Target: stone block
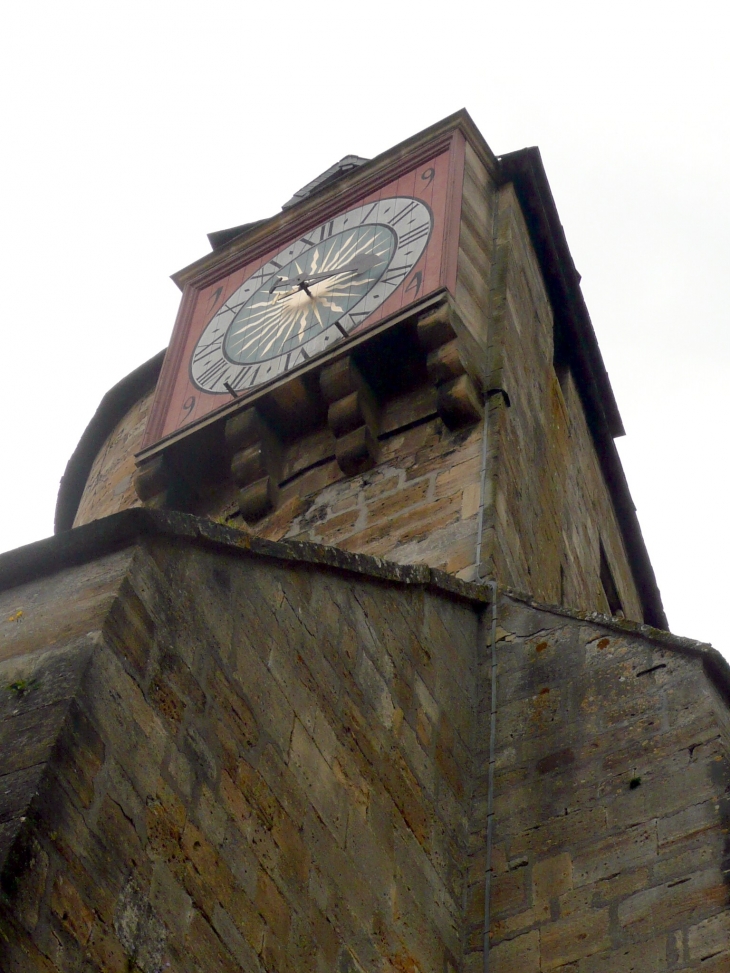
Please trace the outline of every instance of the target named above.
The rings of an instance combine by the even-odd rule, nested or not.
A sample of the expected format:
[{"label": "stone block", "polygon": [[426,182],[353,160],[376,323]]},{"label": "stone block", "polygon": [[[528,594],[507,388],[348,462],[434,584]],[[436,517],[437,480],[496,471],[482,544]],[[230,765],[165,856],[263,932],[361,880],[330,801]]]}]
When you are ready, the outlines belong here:
[{"label": "stone block", "polygon": [[514,870],[493,876],[492,882],[490,911],[496,916],[506,915],[524,910],[527,905],[527,888],[528,872],[527,868],[518,868]]},{"label": "stone block", "polygon": [[186,808],[179,798],[163,779],[159,778],[153,791],[146,804],[145,813],[145,821],[147,841],[145,851],[154,860],[170,861],[180,856],[180,841],[187,818]]},{"label": "stone block", "polygon": [[[660,848],[710,829],[721,826],[719,811],[714,798],[703,803],[694,803],[676,814],[660,817],[657,822],[658,839]],[[688,795],[686,799],[691,800],[694,795]]]},{"label": "stone block", "polygon": [[[52,958],[43,954],[31,940],[21,942],[11,940],[0,944],[0,958],[3,964],[3,973],[29,973],[29,969],[36,973],[58,973],[59,968]],[[110,970],[110,973],[117,973],[117,970]]]},{"label": "stone block", "polygon": [[688,953],[690,960],[699,961],[703,964],[712,958],[724,953],[730,957],[730,912],[724,911],[690,927],[687,933]]},{"label": "stone block", "polygon": [[261,870],[258,875],[255,905],[258,911],[263,918],[267,926],[282,943],[287,941],[291,920],[291,908],[269,876]]},{"label": "stone block", "polygon": [[113,927],[96,920],[90,938],[86,946],[87,956],[105,973],[127,973],[130,962],[129,956],[119,940]]},{"label": "stone block", "polygon": [[144,854],[141,840],[133,824],[126,816],[118,803],[108,795],[102,801],[97,813],[96,828],[106,847],[109,851],[117,869],[123,870],[141,866],[144,860]]},{"label": "stone block", "polygon": [[[46,761],[57,739],[69,706],[68,701],[60,701],[38,710],[32,709],[14,716],[10,716],[0,721],[0,777],[20,771],[27,770]],[[12,693],[12,689],[3,686],[1,692]]]},{"label": "stone block", "polygon": [[176,880],[169,868],[164,862],[157,861],[153,869],[150,890],[150,903],[155,912],[176,937],[182,941],[187,933],[193,914],[192,900]]},{"label": "stone block", "polygon": [[569,854],[562,853],[534,864],[532,870],[532,879],[533,901],[537,904],[557,898],[572,888],[572,862]]},{"label": "stone block", "polygon": [[291,739],[290,766],[295,776],[340,846],[344,847],[347,821],[347,807],[346,792],[300,722],[296,719]]},{"label": "stone block", "polygon": [[84,901],[75,886],[62,874],[58,874],[53,884],[51,895],[51,908],[69,934],[83,947],[88,943],[94,923],[94,913]]},{"label": "stone block", "polygon": [[429,925],[433,926],[447,947],[453,952],[458,952],[462,901],[456,899],[411,833],[401,829],[395,835],[395,889],[406,888],[426,917]]},{"label": "stone block", "polygon": [[[283,753],[288,751],[294,719],[294,713],[287,699],[251,644],[256,635],[250,630],[238,632],[235,660],[234,685],[246,701],[259,727],[267,732]],[[268,636],[262,632],[259,636],[262,646],[268,645],[273,633],[270,629]]]},{"label": "stone block", "polygon": [[667,939],[663,937],[631,945],[622,944],[604,952],[589,957],[579,962],[576,973],[664,973],[668,968]]},{"label": "stone block", "polygon": [[196,912],[193,916],[188,934],[185,941],[188,953],[194,960],[199,970],[214,971],[218,973],[240,973],[241,967],[238,961],[219,937],[208,922],[201,914]]},{"label": "stone block", "polygon": [[670,929],[691,921],[696,921],[727,902],[727,889],[719,869],[711,868],[634,894],[619,904],[618,917],[620,925],[631,939],[643,938],[648,934]]},{"label": "stone block", "polygon": [[104,629],[106,637],[129,666],[130,671],[139,676],[144,673],[155,638],[155,623],[144,604],[128,579],[125,579],[106,619]]},{"label": "stone block", "polygon": [[592,883],[612,875],[650,863],[655,859],[657,851],[656,827],[653,822],[644,826],[637,826],[622,833],[596,840],[597,832],[585,834],[586,846],[583,850],[576,852],[573,858],[573,879],[575,887]]},{"label": "stone block", "polygon": [[592,955],[608,948],[611,944],[609,929],[609,909],[602,909],[578,914],[566,919],[556,921],[547,925],[541,930],[540,937],[542,970],[551,970]]},{"label": "stone block", "polygon": [[567,918],[575,915],[579,913],[588,913],[592,908],[604,904],[596,897],[596,885],[584,886],[578,889],[567,891],[557,898],[557,908],[560,918]]},{"label": "stone block", "polygon": [[158,772],[168,740],[166,725],[145,698],[139,686],[129,675],[110,650],[100,650],[95,655],[89,672],[85,698],[85,711],[104,741],[114,741],[115,760],[123,769],[139,794],[146,795],[154,793]]},{"label": "stone block", "polygon": [[703,870],[722,860],[725,837],[722,828],[718,828],[711,833],[702,832],[694,839],[675,847],[671,845],[661,850],[661,855],[652,868],[653,884],[667,882],[677,878],[681,878],[697,870]]},{"label": "stone block", "polygon": [[366,700],[384,727],[388,729],[392,726],[395,708],[388,686],[366,653],[361,651],[358,661],[356,678]]},{"label": "stone block", "polygon": [[[602,880],[591,886],[585,886],[586,890],[591,890],[597,896],[600,903],[608,902],[614,899],[622,898],[632,893],[645,888],[650,884],[650,870],[647,866],[634,870],[624,871]],[[656,878],[657,864],[653,864],[651,872]]]},{"label": "stone block", "polygon": [[[504,939],[511,939],[534,926],[542,925],[551,920],[550,903],[545,902],[537,906],[517,913],[508,917],[499,919],[491,922],[491,939],[494,944]],[[475,928],[477,939],[483,934],[483,922],[482,925]]]},{"label": "stone block", "polygon": [[378,497],[367,504],[368,524],[388,520],[401,512],[424,502],[428,497],[432,483],[431,477],[426,476],[420,479],[409,481],[407,485],[385,496]]},{"label": "stone block", "polygon": [[211,924],[221,941],[238,963],[241,969],[255,973],[262,968],[257,954],[246,941],[240,933],[230,916],[220,905],[216,904],[213,913]]},{"label": "stone block", "polygon": [[542,968],[540,960],[540,940],[538,931],[534,930],[521,936],[503,942],[491,948],[489,953],[490,963],[490,972],[495,973],[538,973]]}]

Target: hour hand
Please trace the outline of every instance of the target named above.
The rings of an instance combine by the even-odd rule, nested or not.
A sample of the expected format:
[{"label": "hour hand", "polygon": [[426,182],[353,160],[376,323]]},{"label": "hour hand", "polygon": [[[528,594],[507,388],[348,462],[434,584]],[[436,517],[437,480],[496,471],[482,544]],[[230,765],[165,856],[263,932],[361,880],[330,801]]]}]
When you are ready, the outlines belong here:
[{"label": "hour hand", "polygon": [[302,284],[306,284],[308,278],[304,275],[293,278],[286,278],[280,277],[269,287],[269,294],[280,288],[288,288],[301,289]]}]

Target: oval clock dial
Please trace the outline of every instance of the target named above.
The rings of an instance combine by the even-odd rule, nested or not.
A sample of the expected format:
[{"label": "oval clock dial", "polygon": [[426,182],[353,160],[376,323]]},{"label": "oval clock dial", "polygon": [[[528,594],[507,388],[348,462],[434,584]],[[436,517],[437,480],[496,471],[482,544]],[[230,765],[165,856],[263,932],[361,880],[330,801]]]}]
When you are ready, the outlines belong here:
[{"label": "oval clock dial", "polygon": [[403,282],[425,250],[434,223],[428,205],[411,197],[395,196],[354,208],[311,230],[277,254],[238,287],[206,325],[189,362],[192,382],[204,392],[221,394],[250,388],[272,379],[309,358],[327,350],[362,324]]}]

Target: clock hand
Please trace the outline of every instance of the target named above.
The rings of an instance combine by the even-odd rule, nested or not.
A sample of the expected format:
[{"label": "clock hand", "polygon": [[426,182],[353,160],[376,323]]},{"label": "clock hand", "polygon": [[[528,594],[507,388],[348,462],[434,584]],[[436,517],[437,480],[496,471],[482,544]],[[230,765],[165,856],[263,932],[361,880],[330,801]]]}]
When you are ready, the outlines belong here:
[{"label": "clock hand", "polygon": [[331,277],[346,274],[362,274],[369,270],[379,262],[379,258],[372,254],[363,254],[355,260],[339,268],[325,274],[313,275],[306,276],[307,282],[314,282]]},{"label": "clock hand", "polygon": [[307,287],[326,279],[351,272],[343,269],[338,271],[325,274],[313,275],[297,277],[288,279],[282,278],[271,286],[269,293],[281,288],[289,287],[295,290],[303,290],[308,293]]},{"label": "clock hand", "polygon": [[367,254],[362,256],[355,261],[340,268],[327,273],[304,275],[288,279],[280,277],[278,281],[271,285],[269,292],[273,294],[274,290],[287,286],[303,290],[311,297],[306,287],[330,278],[347,274],[362,274],[379,262],[376,256]]}]

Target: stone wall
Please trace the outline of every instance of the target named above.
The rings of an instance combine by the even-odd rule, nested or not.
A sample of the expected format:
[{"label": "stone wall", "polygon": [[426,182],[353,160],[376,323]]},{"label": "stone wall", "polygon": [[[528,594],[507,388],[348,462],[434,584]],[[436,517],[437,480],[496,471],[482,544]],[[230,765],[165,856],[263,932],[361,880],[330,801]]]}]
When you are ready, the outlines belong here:
[{"label": "stone wall", "polygon": [[[246,525],[236,517],[236,487],[230,482],[201,499],[194,512],[252,531],[257,536],[273,540],[292,539],[335,545],[347,550],[391,558],[398,563],[422,563],[468,579],[473,578],[476,550],[476,526],[480,500],[481,424],[462,430],[449,430],[437,414],[433,389],[405,396],[384,409],[385,432],[380,443],[377,468],[360,475],[345,477],[335,459],[335,441],[326,427],[288,447],[284,463],[288,476],[275,510],[255,524]],[[140,449],[151,392],[122,418],[95,459],[74,525],[78,526],[140,504],[133,487],[134,454]]]},{"label": "stone wall", "polygon": [[[129,511],[0,559],[0,755],[0,969],[5,973],[194,973],[315,973],[479,973],[483,968],[491,683],[490,615],[486,589],[431,572],[309,545],[266,542],[192,517]],[[489,903],[490,973],[658,973],[662,971],[726,971],[730,958],[730,786],[727,664],[710,648],[649,629],[540,606],[503,593],[497,607],[493,876]]]},{"label": "stone wall", "polygon": [[608,488],[604,478],[576,385],[567,367],[558,379],[553,363],[553,315],[538,264],[513,188],[508,185],[500,191],[497,249],[490,348],[490,386],[506,389],[512,405],[508,410],[501,398],[494,398],[490,411],[490,456],[491,488],[485,526],[483,574],[549,603],[562,604],[581,610],[609,611],[600,580],[600,542],[604,547],[626,616],[641,621],[642,609]]},{"label": "stone wall", "polygon": [[[497,651],[496,757],[490,973],[524,973],[559,970],[563,973],[656,973],[667,970],[727,971],[730,967],[730,776],[727,699],[721,698],[704,671],[699,646],[648,639],[625,630],[540,610],[505,597],[500,606]],[[488,712],[482,711],[481,777],[476,783],[472,839],[472,883],[467,917],[471,927],[464,970],[481,971],[488,774]],[[489,656],[482,661],[481,698],[489,689]]]},{"label": "stone wall", "polygon": [[[2,596],[3,619],[23,613],[19,620],[3,622],[14,639],[36,628],[1,665],[4,771],[0,815],[15,828],[3,877],[0,967],[3,973],[233,971],[456,971],[461,956],[461,908],[466,850],[477,618],[470,604],[433,591],[303,564],[241,556],[233,543],[228,550],[203,550],[184,541],[156,538],[137,546],[127,575],[120,580],[118,556],[13,589]],[[88,618],[93,631],[79,637],[78,626],[54,639],[41,619],[65,614],[55,594],[62,590],[68,614]],[[117,588],[101,619],[86,609],[91,590]],[[8,803],[12,775],[34,776],[14,803]]]},{"label": "stone wall", "polygon": [[75,527],[140,504],[134,489],[133,478],[136,470],[135,453],[140,449],[154,394],[154,387],[141,397],[118,422],[97,455],[92,465],[73,525]]},{"label": "stone wall", "polygon": [[345,550],[389,558],[399,563],[423,563],[470,580],[473,576],[476,548],[476,523],[480,499],[481,425],[462,431],[449,431],[438,417],[429,422],[401,433],[383,443],[380,465],[374,470],[356,477],[344,478],[337,470],[337,482],[315,495],[293,501],[302,510],[280,531],[275,528],[282,518],[277,511],[255,531],[274,540],[283,537],[335,545]]}]

